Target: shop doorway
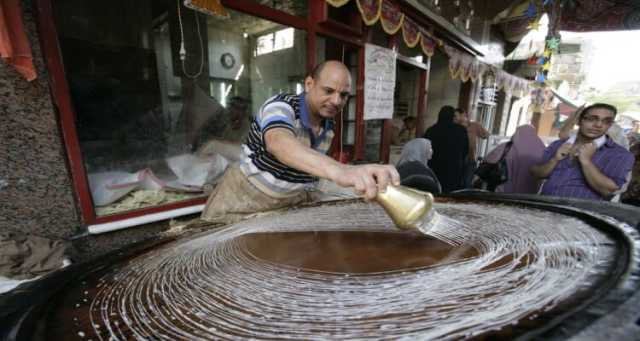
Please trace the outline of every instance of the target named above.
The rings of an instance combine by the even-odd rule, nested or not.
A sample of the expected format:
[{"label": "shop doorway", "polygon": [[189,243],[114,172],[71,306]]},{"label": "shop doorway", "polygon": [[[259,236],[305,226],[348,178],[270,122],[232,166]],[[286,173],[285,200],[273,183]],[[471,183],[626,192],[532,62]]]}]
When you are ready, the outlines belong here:
[{"label": "shop doorway", "polygon": [[394,95],[394,111],[391,123],[391,136],[388,157],[388,162],[392,164],[396,163],[400,156],[402,146],[408,141],[421,135],[421,132],[416,131],[417,124],[423,114],[424,98],[420,98],[424,91],[424,80],[421,84],[421,79],[425,79],[426,65],[419,63],[415,59],[406,57],[402,55],[398,55],[396,66],[396,81]]},{"label": "shop doorway", "polygon": [[359,59],[358,57],[359,47],[333,38],[327,37],[319,36],[316,42],[316,64],[328,60],[340,60],[347,66],[350,72],[352,81],[349,101],[339,116],[335,118],[335,124],[334,129],[335,135],[331,149],[331,156],[344,163],[352,161],[355,155],[356,137],[356,131],[357,91],[359,79]]}]

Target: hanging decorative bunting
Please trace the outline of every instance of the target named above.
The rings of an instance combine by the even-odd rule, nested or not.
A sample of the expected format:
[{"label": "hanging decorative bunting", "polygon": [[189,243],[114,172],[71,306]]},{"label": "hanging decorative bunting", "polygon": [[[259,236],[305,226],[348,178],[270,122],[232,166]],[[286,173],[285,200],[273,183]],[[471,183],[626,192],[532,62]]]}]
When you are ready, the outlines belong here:
[{"label": "hanging decorative bunting", "polygon": [[470,79],[475,81],[480,77],[487,72],[491,72],[495,77],[496,86],[506,92],[517,93],[525,93],[529,91],[531,82],[522,78],[514,76],[494,66],[483,63],[479,61],[471,55],[462,52],[450,46],[445,44],[444,49],[445,53],[449,56],[449,71],[452,79],[456,79],[460,77],[461,81],[465,82]]},{"label": "hanging decorative bunting", "polygon": [[326,0],[326,2],[334,7],[340,7],[348,3],[351,0]]},{"label": "hanging decorative bunting", "polygon": [[531,1],[525,12],[525,16],[528,18],[536,18],[537,16],[537,8],[533,1]]},{"label": "hanging decorative bunting", "polygon": [[526,27],[529,29],[534,31],[538,31],[540,27],[540,24],[539,20],[537,20],[532,22]]},{"label": "hanging decorative bunting", "polygon": [[376,23],[380,17],[382,0],[356,0],[357,6],[359,10],[366,25],[370,26]]},{"label": "hanging decorative bunting", "polygon": [[422,31],[421,34],[421,47],[424,54],[430,57],[434,54],[437,43],[436,41],[429,36],[426,32]]},{"label": "hanging decorative bunting", "polygon": [[402,27],[404,41],[407,46],[411,48],[415,47],[418,43],[420,39],[420,35],[419,26],[408,17],[405,16]]},{"label": "hanging decorative bunting", "polygon": [[[431,34],[404,14],[396,5],[392,0],[356,0],[357,6],[366,25],[370,26],[376,23],[379,18],[383,30],[388,34],[396,34],[401,28],[404,42],[410,49],[421,43],[421,47],[424,53],[429,56],[433,56],[436,46],[443,46],[444,42]],[[335,7],[340,7],[348,3],[351,0],[327,0],[327,3]]]},{"label": "hanging decorative bunting", "polygon": [[404,14],[394,5],[388,0],[383,0],[382,3],[380,16],[381,24],[383,29],[386,33],[391,35],[396,33],[402,26],[404,19]]},{"label": "hanging decorative bunting", "polygon": [[554,37],[548,40],[547,41],[547,45],[549,49],[553,50],[557,50],[559,46],[560,41],[561,40],[556,37]]}]

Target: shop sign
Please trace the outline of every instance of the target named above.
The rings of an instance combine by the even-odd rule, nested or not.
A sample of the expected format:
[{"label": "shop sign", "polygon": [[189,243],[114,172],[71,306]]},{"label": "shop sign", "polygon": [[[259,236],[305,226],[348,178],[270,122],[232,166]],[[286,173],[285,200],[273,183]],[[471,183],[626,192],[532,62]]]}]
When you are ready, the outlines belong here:
[{"label": "shop sign", "polygon": [[393,116],[394,102],[394,94],[396,78],[396,57],[397,53],[392,50],[371,44],[365,44],[365,73],[364,106],[364,120],[381,119],[391,119]]}]

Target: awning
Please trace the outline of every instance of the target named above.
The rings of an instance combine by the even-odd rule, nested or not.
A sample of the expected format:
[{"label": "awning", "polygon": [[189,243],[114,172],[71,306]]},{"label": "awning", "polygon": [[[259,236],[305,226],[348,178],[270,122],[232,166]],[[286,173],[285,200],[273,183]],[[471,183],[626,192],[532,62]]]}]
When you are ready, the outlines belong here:
[{"label": "awning", "polygon": [[[591,0],[572,0],[564,3],[557,30],[581,32],[603,31],[640,30],[640,3],[633,1]],[[523,0],[515,3],[500,13],[494,18],[494,22],[504,35],[507,41],[518,42],[529,30],[528,25],[532,18],[527,16],[528,7],[532,5],[540,7],[541,0]]]}]

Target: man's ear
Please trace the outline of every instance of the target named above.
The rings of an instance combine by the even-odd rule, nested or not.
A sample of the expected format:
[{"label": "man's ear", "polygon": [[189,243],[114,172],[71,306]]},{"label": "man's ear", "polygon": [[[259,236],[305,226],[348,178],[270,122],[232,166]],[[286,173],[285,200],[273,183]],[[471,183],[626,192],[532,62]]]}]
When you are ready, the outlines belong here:
[{"label": "man's ear", "polygon": [[310,92],[310,90],[314,87],[315,83],[314,79],[310,76],[307,76],[305,79],[304,86],[305,84],[305,92]]}]

